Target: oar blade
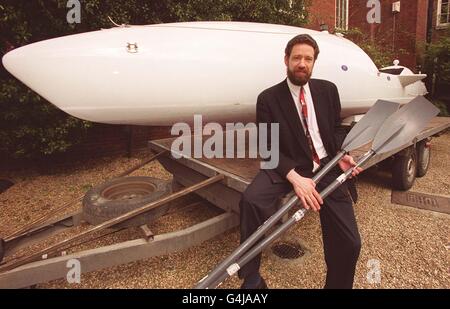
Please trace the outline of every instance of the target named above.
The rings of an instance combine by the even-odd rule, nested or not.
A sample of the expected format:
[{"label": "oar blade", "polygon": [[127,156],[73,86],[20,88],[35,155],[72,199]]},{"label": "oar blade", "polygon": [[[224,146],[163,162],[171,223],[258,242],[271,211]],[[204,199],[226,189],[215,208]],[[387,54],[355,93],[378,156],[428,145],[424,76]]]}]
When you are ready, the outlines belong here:
[{"label": "oar blade", "polygon": [[388,152],[398,148],[412,141],[416,135],[422,131],[427,125],[431,119],[439,113],[439,109],[422,96],[418,96],[389,117],[380,128],[372,144],[372,149],[379,154]]},{"label": "oar blade", "polygon": [[351,130],[347,135],[342,145],[342,149],[348,152],[358,148],[372,141],[385,120],[399,109],[400,104],[394,102],[382,100],[378,100],[369,110],[364,116]]}]

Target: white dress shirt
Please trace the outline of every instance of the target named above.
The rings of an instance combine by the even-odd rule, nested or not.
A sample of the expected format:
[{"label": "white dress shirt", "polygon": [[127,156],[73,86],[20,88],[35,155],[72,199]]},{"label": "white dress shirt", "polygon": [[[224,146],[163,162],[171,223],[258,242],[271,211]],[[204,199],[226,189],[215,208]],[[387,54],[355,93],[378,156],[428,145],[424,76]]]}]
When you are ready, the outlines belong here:
[{"label": "white dress shirt", "polygon": [[[309,132],[316,152],[320,160],[321,158],[327,157],[327,153],[325,149],[320,135],[319,128],[317,122],[315,110],[309,86],[308,83],[303,86],[304,88],[305,99],[308,112],[307,123]],[[287,77],[287,82],[292,96],[295,103],[296,108],[300,118],[302,121],[303,115],[300,106],[301,106],[300,99],[300,92],[301,86],[294,85]],[[315,170],[319,167],[313,160],[314,166],[313,170]],[[305,130],[303,123],[301,120],[304,130]]]}]

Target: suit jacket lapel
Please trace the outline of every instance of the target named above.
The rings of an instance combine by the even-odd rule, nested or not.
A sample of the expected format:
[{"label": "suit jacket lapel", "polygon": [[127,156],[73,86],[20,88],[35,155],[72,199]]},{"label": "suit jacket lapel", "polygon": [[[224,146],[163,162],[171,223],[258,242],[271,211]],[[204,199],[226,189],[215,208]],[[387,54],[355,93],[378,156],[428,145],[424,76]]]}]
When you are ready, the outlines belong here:
[{"label": "suit jacket lapel", "polygon": [[297,140],[306,153],[312,160],[312,156],[304,130],[301,124],[299,115],[286,80],[282,84],[282,89],[278,93],[278,97],[279,103],[284,114],[292,130],[297,138]]}]

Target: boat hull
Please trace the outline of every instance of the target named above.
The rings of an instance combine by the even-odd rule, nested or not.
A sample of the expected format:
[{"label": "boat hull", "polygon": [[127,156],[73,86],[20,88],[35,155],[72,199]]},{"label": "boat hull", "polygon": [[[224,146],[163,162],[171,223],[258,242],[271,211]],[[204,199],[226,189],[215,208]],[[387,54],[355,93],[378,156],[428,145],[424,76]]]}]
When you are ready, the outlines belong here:
[{"label": "boat hull", "polygon": [[32,44],[13,50],[4,56],[3,63],[8,71],[54,105],[75,117],[95,122],[117,124],[154,125],[170,125],[177,122],[191,122],[194,114],[201,114],[204,120],[222,122],[250,121],[254,119],[256,98],[261,91],[283,80],[287,74],[283,60],[286,43],[295,35],[305,33],[312,35],[318,42],[321,52],[314,68],[313,78],[327,79],[335,83],[339,89],[342,105],[342,117],[363,113],[369,109],[377,99],[382,99],[405,103],[418,94],[422,94],[424,87],[417,83],[404,88],[395,75],[380,73],[369,57],[357,46],[348,40],[328,33],[287,26],[252,23],[226,22],[192,22],[143,26],[120,27],[57,38]]}]

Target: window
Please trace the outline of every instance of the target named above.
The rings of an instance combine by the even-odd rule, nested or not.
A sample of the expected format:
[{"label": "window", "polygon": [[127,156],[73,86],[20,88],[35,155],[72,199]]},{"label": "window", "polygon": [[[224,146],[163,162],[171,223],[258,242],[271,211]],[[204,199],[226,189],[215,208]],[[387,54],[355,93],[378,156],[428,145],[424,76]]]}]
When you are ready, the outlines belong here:
[{"label": "window", "polygon": [[449,9],[450,5],[449,4],[450,1],[448,0],[438,0],[437,15],[437,26],[448,26],[450,23],[450,21],[449,16],[450,18]]},{"label": "window", "polygon": [[342,30],[348,30],[348,0],[336,0],[336,28]]}]

